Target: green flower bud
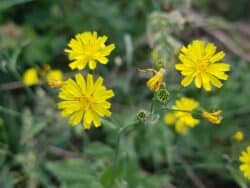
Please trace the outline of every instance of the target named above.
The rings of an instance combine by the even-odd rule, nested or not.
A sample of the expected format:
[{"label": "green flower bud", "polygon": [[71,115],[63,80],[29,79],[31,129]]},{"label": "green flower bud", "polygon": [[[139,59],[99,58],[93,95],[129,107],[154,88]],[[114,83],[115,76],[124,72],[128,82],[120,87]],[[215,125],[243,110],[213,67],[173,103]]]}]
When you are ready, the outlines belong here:
[{"label": "green flower bud", "polygon": [[159,61],[156,62],[154,67],[156,71],[157,70],[158,71],[162,68],[164,68],[164,63],[163,62],[159,60]]},{"label": "green flower bud", "polygon": [[145,110],[142,110],[138,111],[138,112],[136,116],[137,120],[140,122],[145,122],[148,116],[148,114]]},{"label": "green flower bud", "polygon": [[168,102],[169,96],[170,95],[167,89],[163,88],[164,89],[161,89],[155,93],[155,95],[154,99],[159,102],[165,104]]}]

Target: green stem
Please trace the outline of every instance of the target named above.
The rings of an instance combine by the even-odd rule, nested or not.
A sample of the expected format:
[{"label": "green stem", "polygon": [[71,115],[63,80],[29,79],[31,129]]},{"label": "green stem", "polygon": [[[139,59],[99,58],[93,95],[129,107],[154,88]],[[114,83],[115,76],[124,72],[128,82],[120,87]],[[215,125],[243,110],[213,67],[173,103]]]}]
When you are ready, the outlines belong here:
[{"label": "green stem", "polygon": [[154,102],[153,99],[150,107],[150,114],[154,113],[153,112],[154,104]]},{"label": "green stem", "polygon": [[[122,134],[126,131],[130,132],[129,128],[136,124],[136,122],[132,122],[134,123],[128,125],[121,128],[119,128],[116,141],[116,145],[114,159],[114,167],[111,180],[109,186],[111,188],[113,188],[114,181],[115,179],[115,175],[118,173],[116,172],[117,170],[119,159],[120,143],[121,142]],[[120,124],[119,121],[118,124]]]},{"label": "green stem", "polygon": [[112,188],[114,183],[115,178],[115,174],[117,174],[117,171],[116,173],[117,169],[119,160],[119,156],[120,144],[122,133],[124,129],[120,128],[122,129],[119,129],[116,142],[117,145],[116,146],[114,158],[114,166],[112,176],[109,187]]},{"label": "green stem", "polygon": [[164,108],[161,109],[165,110],[163,109],[172,111],[176,112],[180,112],[189,113],[193,115],[196,115],[200,117],[202,116],[202,111],[196,110],[192,111],[186,110],[176,109],[164,107]]},{"label": "green stem", "polygon": [[181,112],[192,113],[192,111],[184,110],[174,109],[165,107],[161,109],[165,110],[163,109],[167,110]]}]

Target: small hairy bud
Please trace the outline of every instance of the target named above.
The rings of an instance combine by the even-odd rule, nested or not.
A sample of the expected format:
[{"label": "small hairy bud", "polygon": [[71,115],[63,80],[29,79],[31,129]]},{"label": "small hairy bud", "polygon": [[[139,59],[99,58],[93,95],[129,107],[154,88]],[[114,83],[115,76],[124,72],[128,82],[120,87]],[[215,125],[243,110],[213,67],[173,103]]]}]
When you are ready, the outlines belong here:
[{"label": "small hairy bud", "polygon": [[163,68],[164,68],[164,63],[161,61],[157,61],[155,64],[154,68],[156,68],[154,69],[158,71]]},{"label": "small hairy bud", "polygon": [[159,102],[165,104],[168,102],[169,96],[170,95],[167,89],[163,88],[164,89],[161,89],[155,93],[155,95],[154,99]]},{"label": "small hairy bud", "polygon": [[148,113],[144,110],[139,110],[136,116],[137,120],[140,122],[145,122],[148,116]]}]

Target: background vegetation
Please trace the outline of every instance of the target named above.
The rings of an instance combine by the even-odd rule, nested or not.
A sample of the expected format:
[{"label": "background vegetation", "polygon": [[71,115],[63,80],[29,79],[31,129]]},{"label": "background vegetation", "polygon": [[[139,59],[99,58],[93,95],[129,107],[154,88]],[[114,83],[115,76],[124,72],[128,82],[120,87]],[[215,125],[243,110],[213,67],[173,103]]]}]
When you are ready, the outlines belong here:
[{"label": "background vegetation", "polygon": [[[31,188],[36,187],[104,188],[108,187],[151,188],[171,188],[178,187],[183,188],[196,187],[201,188],[248,187],[247,182],[242,176],[238,168],[239,164],[238,159],[240,153],[249,143],[250,101],[250,63],[250,23],[250,0],[139,0],[101,0],[0,0],[0,7],[0,187],[6,188],[19,187]],[[176,88],[180,81],[180,76],[174,72],[172,65],[176,62],[176,53],[181,44],[186,44],[195,38],[207,39],[217,44],[218,48],[226,51],[226,62],[231,64],[230,78],[221,89],[206,93],[192,87],[184,90],[185,95],[193,97],[209,109],[222,108],[224,119],[221,125],[214,126],[204,121],[185,136],[176,134],[172,128],[165,125],[162,118],[163,112],[158,108],[160,116],[152,123],[144,125],[139,123],[134,130],[121,136],[119,140],[120,146],[117,150],[117,127],[126,126],[134,122],[137,111],[142,108],[149,109],[152,99],[152,93],[146,87],[147,74],[138,73],[137,68],[152,67],[151,52],[155,49],[159,50],[161,59],[169,63],[169,71],[166,78],[169,90]],[[106,76],[106,84],[114,90],[116,94],[112,101],[113,116],[120,124],[105,120],[101,128],[86,131],[80,126],[71,128],[65,119],[61,118],[56,108],[57,92],[44,84],[28,88],[23,87],[21,76],[26,69],[31,67],[42,68],[45,63],[69,73],[68,62],[64,49],[69,39],[81,31],[95,31],[109,36],[109,43],[116,43],[116,48],[108,65],[98,67],[98,72]],[[232,137],[236,130],[241,130],[246,134],[243,142],[235,142]]]}]

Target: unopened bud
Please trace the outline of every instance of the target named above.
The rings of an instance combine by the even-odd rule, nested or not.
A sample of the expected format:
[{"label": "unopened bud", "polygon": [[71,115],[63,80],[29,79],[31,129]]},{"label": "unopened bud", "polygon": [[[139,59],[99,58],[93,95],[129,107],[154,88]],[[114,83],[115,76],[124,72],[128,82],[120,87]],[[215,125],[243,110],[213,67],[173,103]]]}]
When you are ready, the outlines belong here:
[{"label": "unopened bud", "polygon": [[139,122],[145,122],[148,116],[148,114],[145,110],[141,110],[137,113],[136,117]]},{"label": "unopened bud", "polygon": [[159,102],[165,104],[168,102],[169,96],[170,95],[167,89],[163,88],[164,89],[161,89],[155,93],[155,95],[154,99]]},{"label": "unopened bud", "polygon": [[164,68],[164,63],[161,61],[157,61],[155,64],[154,68],[156,68],[154,69],[158,71],[163,68]]}]

